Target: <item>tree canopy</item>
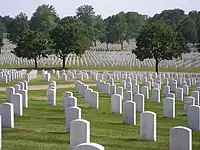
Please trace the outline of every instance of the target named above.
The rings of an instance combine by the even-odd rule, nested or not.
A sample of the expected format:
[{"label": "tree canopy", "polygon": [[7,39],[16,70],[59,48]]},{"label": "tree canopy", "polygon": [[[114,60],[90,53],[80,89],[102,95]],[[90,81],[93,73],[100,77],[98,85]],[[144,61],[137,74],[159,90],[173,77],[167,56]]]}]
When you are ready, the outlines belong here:
[{"label": "tree canopy", "polygon": [[2,35],[7,32],[7,30],[5,25],[1,20],[0,23],[0,35]]},{"label": "tree canopy", "polygon": [[5,26],[7,31],[7,29],[8,29],[10,24],[13,20],[15,18],[13,18],[9,16],[2,16],[4,17],[0,16],[0,22],[2,22]]},{"label": "tree canopy", "polygon": [[89,5],[81,5],[81,6],[77,8],[76,14],[77,18],[84,22],[85,24],[89,26],[93,26],[94,16],[95,18],[95,12],[93,6]]},{"label": "tree canopy", "polygon": [[44,32],[36,31],[28,29],[28,30],[24,31],[22,37],[21,35],[17,42],[17,47],[12,51],[11,52],[15,54],[17,56],[22,58],[33,59],[35,62],[35,67],[37,70],[37,59],[43,57],[47,57],[48,54],[50,54],[50,49],[52,45],[52,43],[50,37],[47,36]]},{"label": "tree canopy", "polygon": [[158,72],[158,66],[161,61],[167,59],[165,60],[170,60],[174,58],[180,57],[182,53],[187,52],[188,52],[188,49],[186,45],[185,41],[180,32],[176,32],[171,26],[167,24],[162,21],[156,21],[148,24],[142,28],[139,35],[136,39],[137,43],[136,44],[137,48],[132,51],[137,57],[138,59],[142,61],[145,59],[150,58],[148,59],[154,58],[156,63],[156,72]]},{"label": "tree canopy", "polygon": [[15,44],[17,44],[18,40],[24,33],[29,27],[28,22],[28,16],[26,14],[22,13],[20,13],[20,15],[19,13],[9,25],[9,28],[7,30],[8,35],[7,36],[10,41]]},{"label": "tree canopy", "polygon": [[200,21],[200,12],[196,11],[192,11],[188,13],[188,16],[183,10],[179,9],[172,9],[168,10],[165,10],[160,13],[161,14],[156,14],[151,18],[149,18],[149,22],[157,20],[165,21],[164,22],[170,25],[175,29],[180,31],[187,42],[188,43],[193,43],[193,44],[197,42],[197,32]]},{"label": "tree canopy", "polygon": [[55,8],[51,5],[43,5],[45,4],[38,6],[38,7],[35,12],[34,11],[32,18],[31,16],[30,23],[29,22],[31,29],[36,30],[42,31],[46,31],[46,32],[50,31],[56,27],[57,23],[57,22],[59,19],[56,12]]},{"label": "tree canopy", "polygon": [[62,59],[63,63],[62,67],[65,68],[65,61],[68,54],[73,53],[74,53],[81,56],[84,52],[85,50],[89,49],[89,40],[87,32],[88,32],[85,24],[79,21],[80,22],[74,21],[76,22],[70,21],[68,23],[62,24],[57,25],[57,26],[51,33],[51,37],[54,43],[53,47],[54,51],[54,52],[58,57]]}]

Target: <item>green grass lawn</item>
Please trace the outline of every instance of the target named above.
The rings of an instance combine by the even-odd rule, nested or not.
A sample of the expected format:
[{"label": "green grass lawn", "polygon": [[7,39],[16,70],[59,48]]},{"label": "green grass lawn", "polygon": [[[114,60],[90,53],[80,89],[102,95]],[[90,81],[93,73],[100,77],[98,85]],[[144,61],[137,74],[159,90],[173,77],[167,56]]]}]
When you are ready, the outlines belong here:
[{"label": "green grass lawn", "polygon": [[[163,118],[163,94],[162,96],[160,104],[152,103],[150,99],[145,101],[145,111],[154,111],[157,115],[157,142],[147,141],[141,141],[139,134],[139,113],[137,113],[137,126],[123,124],[123,115],[111,113],[111,97],[100,91],[95,87],[90,87],[99,92],[100,96],[100,109],[88,109],[80,95],[72,89],[57,89],[57,106],[47,106],[45,99],[46,90],[33,91],[29,91],[29,108],[24,109],[24,116],[20,117],[15,117],[15,129],[9,129],[3,128],[3,150],[9,150],[13,149],[18,150],[51,150],[55,149],[60,150],[64,150],[69,149],[69,134],[65,132],[65,120],[64,113],[61,109],[62,94],[66,91],[72,91],[78,99],[78,107],[80,107],[82,111],[82,118],[91,122],[91,142],[99,143],[104,146],[106,150],[169,150],[169,129],[176,126],[187,126],[186,118],[183,114],[183,102],[176,101],[176,119]],[[193,134],[193,150],[200,150],[200,132],[196,131]],[[5,98],[5,92],[0,92],[0,100],[3,102]],[[194,86],[190,91],[194,90]]]},{"label": "green grass lawn", "polygon": [[[101,66],[96,67],[94,66],[66,66],[66,69],[70,69],[85,70],[119,70],[136,71],[155,71],[155,67],[140,67],[142,68],[127,66],[118,66],[114,67],[108,66],[105,67]],[[0,69],[34,69],[34,66],[32,65],[2,65],[1,64]],[[53,69],[57,69],[62,70],[61,66],[43,65],[39,65],[38,68],[38,70],[40,70],[47,69],[45,70]],[[200,73],[200,68],[181,68],[180,67],[179,72],[195,72]],[[174,67],[165,68],[160,66],[159,71],[164,72],[178,72],[178,69]]]}]

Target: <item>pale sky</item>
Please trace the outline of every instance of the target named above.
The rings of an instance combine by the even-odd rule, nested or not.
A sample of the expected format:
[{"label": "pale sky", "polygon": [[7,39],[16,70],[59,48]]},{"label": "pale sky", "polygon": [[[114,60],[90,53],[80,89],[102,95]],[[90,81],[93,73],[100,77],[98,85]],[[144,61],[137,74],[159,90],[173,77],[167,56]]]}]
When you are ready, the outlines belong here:
[{"label": "pale sky", "polygon": [[134,11],[151,16],[162,11],[163,10],[168,9],[181,8],[187,13],[192,10],[199,10],[200,12],[200,0],[0,0],[0,16],[9,15],[13,17],[20,13],[20,12],[24,12],[25,13],[30,17],[37,7],[38,5],[45,4],[49,4],[54,6],[56,10],[60,17],[67,16],[75,15],[76,10],[79,6],[84,4],[88,4],[93,6],[96,13],[97,14],[101,14],[103,18],[104,18],[117,13],[121,11],[127,12],[128,11]]}]

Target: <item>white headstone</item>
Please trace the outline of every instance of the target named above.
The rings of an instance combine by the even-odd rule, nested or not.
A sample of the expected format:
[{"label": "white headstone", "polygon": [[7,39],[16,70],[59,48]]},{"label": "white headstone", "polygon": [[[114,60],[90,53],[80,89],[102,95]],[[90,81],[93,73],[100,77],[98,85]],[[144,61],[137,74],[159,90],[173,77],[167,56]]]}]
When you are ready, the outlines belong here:
[{"label": "white headstone", "polygon": [[145,87],[142,87],[141,92],[141,94],[143,94],[145,99],[149,99],[149,90],[147,86],[143,86]]},{"label": "white headstone", "polygon": [[99,108],[99,93],[95,91],[93,91],[89,93],[88,101],[87,101],[89,109],[90,108],[100,109]]},{"label": "white headstone", "polygon": [[197,91],[193,91],[191,94],[192,98],[193,96],[195,100],[195,105],[199,105],[199,92]]},{"label": "white headstone", "polygon": [[19,92],[22,96],[22,101],[23,107],[27,108],[28,106],[28,94],[27,90],[20,90]]},{"label": "white headstone", "polygon": [[123,113],[124,123],[129,124],[137,125],[136,124],[136,103],[132,101],[126,101],[125,103],[124,101],[123,108]]},{"label": "white headstone", "polygon": [[75,119],[77,120],[71,121],[70,126],[70,150],[75,150],[75,147],[80,144],[86,143],[90,143],[90,122],[86,120],[80,119]]},{"label": "white headstone", "polygon": [[145,106],[144,99],[144,95],[142,94],[137,94],[135,97],[136,107],[136,111],[142,113],[140,112],[144,112],[144,104]]},{"label": "white headstone", "polygon": [[133,100],[132,96],[133,97],[132,91],[125,91],[124,94],[124,99],[123,97],[124,102],[127,101],[132,101]]},{"label": "white headstone", "polygon": [[154,88],[152,92],[152,102],[159,103],[160,103],[160,89],[156,88]]},{"label": "white headstone", "polygon": [[8,87],[6,90],[6,102],[11,102],[11,98],[12,94],[16,93],[15,92],[15,88],[13,87]]},{"label": "white headstone", "polygon": [[112,94],[111,101],[111,108],[113,113],[117,113],[122,114],[122,99],[121,95],[117,94],[113,95]]},{"label": "white headstone", "polygon": [[200,130],[200,106],[192,105],[191,105],[187,107],[187,117],[188,127],[193,130]]},{"label": "white headstone", "polygon": [[140,116],[140,138],[143,140],[147,140],[156,141],[156,133],[157,135],[156,130],[156,113],[148,111],[141,113]]},{"label": "white headstone", "polygon": [[5,127],[10,128],[14,128],[14,108],[12,103],[2,103],[4,104],[0,104],[0,114],[2,118],[2,126]]},{"label": "white headstone", "polygon": [[175,118],[175,99],[174,98],[166,97],[164,100],[164,117],[171,118]]},{"label": "white headstone", "polygon": [[188,128],[180,126],[176,126],[178,127],[171,128],[170,131],[170,150],[192,150],[192,130]]},{"label": "white headstone", "polygon": [[65,112],[66,120],[67,127],[66,128],[66,132],[69,132],[70,130],[70,122],[77,119],[81,119],[81,109],[77,107],[69,107],[68,109],[67,107]]},{"label": "white headstone", "polygon": [[14,110],[14,114],[16,115],[23,116],[23,108],[22,95],[18,93],[17,94],[13,94],[11,97],[11,103],[13,104]]}]

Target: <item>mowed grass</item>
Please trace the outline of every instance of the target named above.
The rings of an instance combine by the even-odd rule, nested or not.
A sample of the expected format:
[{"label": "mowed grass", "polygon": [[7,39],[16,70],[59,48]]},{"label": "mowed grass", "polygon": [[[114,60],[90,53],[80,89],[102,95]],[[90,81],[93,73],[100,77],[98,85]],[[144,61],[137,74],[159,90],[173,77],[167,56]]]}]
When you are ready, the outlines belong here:
[{"label": "mowed grass", "polygon": [[[63,150],[70,149],[69,139],[70,135],[65,132],[66,123],[64,113],[61,109],[62,98],[63,92],[70,91],[74,93],[74,96],[78,98],[78,107],[80,107],[82,111],[82,118],[91,122],[91,142],[99,143],[104,146],[106,150],[131,150],[135,149],[140,150],[169,150],[169,129],[176,126],[187,126],[186,117],[183,113],[183,102],[179,101],[176,101],[176,119],[163,118],[163,95],[161,95],[161,104],[152,103],[150,99],[145,101],[145,111],[154,111],[157,115],[157,140],[156,142],[140,140],[139,128],[140,118],[140,114],[137,112],[137,126],[123,124],[123,115],[111,113],[111,97],[100,91],[95,87],[90,87],[99,92],[99,103],[100,107],[98,110],[94,109],[89,109],[84,101],[77,92],[75,92],[74,88],[66,89],[57,89],[57,106],[50,106],[46,104],[46,90],[29,91],[29,108],[24,109],[24,116],[20,117],[15,117],[15,129],[9,129],[3,128],[3,150],[9,150],[13,149],[18,150],[48,150],[52,149]],[[196,131],[193,131],[193,150],[200,150],[200,132]],[[0,97],[1,101],[3,102],[5,98],[5,92],[1,92]],[[190,92],[194,90],[196,87],[191,87]],[[151,99],[151,92],[150,97]]]},{"label": "mowed grass", "polygon": [[[126,66],[92,66],[88,66],[82,65],[84,66],[66,66],[66,69],[73,70],[71,69],[80,70],[112,70],[129,71],[150,71],[155,72],[155,67],[144,67]],[[164,72],[189,72],[200,73],[200,68],[192,68],[194,67],[186,68],[180,67],[179,69],[175,67],[159,67],[159,71]],[[9,65],[5,64],[0,66],[0,69],[27,69],[29,70],[34,69],[34,65],[29,65],[31,64],[25,65]],[[57,69],[62,70],[64,69],[60,66],[52,65],[45,64],[47,65],[38,65],[38,70],[48,70]]]}]

